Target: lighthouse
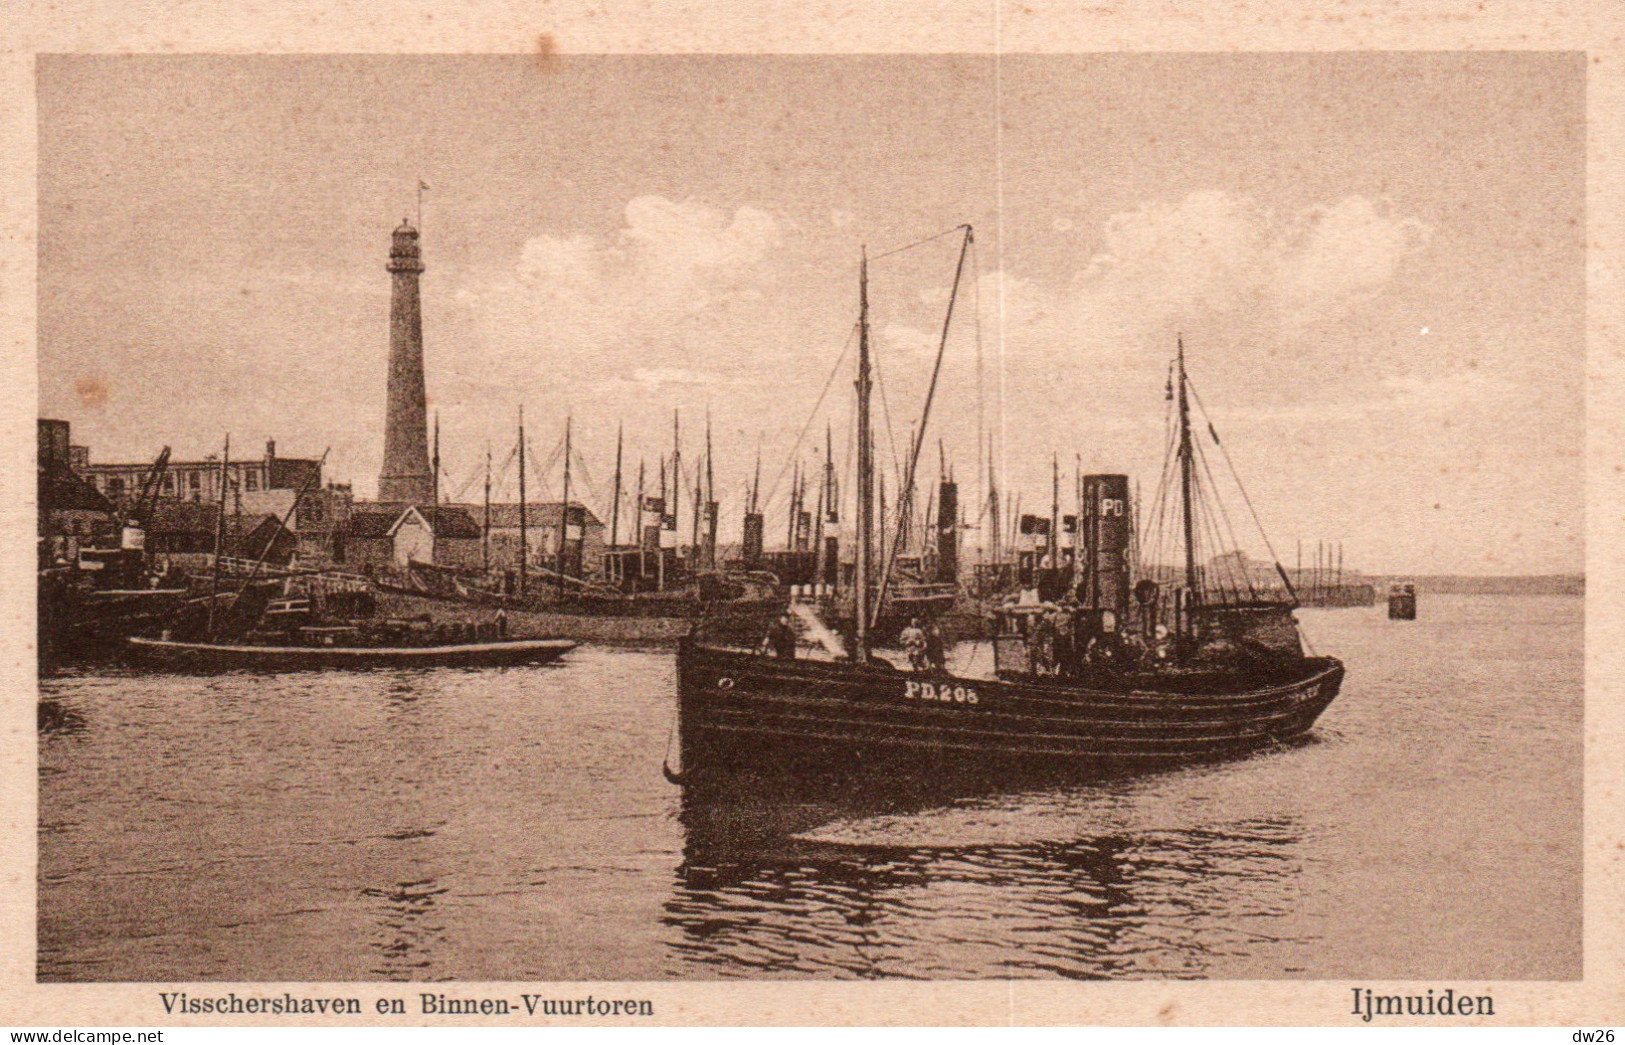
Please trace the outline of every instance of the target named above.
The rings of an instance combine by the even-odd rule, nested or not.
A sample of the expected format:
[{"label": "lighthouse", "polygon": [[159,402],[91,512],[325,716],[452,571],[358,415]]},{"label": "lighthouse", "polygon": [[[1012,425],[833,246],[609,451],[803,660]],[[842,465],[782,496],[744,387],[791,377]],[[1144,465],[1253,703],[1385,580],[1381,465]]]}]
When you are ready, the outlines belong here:
[{"label": "lighthouse", "polygon": [[434,481],[429,461],[419,276],[425,270],[420,255],[418,231],[405,219],[394,232],[387,267],[393,278],[390,316],[390,344],[384,455],[377,496],[380,501],[428,503],[434,499]]}]

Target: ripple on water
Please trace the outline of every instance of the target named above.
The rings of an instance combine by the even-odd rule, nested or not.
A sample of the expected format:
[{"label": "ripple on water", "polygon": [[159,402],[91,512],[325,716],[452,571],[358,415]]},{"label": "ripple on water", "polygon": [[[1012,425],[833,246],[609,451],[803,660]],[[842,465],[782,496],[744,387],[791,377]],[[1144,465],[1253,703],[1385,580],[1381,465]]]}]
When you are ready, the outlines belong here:
[{"label": "ripple on water", "polygon": [[38,970],[42,980],[178,980],[1149,977],[1571,978],[1580,974],[1580,782],[1583,657],[1580,600],[1436,598],[1413,626],[1387,622],[1380,610],[1304,611],[1314,641],[1350,665],[1346,687],[1309,742],[1239,760],[1169,772],[987,793],[874,787],[862,793],[680,792],[660,778],[675,721],[673,662],[664,652],[583,647],[550,669],[192,677],[83,672],[41,681]]}]

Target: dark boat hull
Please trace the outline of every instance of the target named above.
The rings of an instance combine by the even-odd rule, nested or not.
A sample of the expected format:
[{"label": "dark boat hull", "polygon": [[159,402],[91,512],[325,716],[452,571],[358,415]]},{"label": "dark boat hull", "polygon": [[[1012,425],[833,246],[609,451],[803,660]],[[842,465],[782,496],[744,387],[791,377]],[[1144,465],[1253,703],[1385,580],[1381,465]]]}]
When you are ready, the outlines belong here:
[{"label": "dark boat hull", "polygon": [[441,646],[372,648],[261,646],[174,642],[134,637],[128,641],[130,654],[143,664],[174,670],[195,671],[253,670],[273,672],[342,669],[455,667],[459,668],[524,666],[550,663],[577,646],[575,642],[559,639],[516,640]]},{"label": "dark boat hull", "polygon": [[708,648],[686,638],[679,646],[679,723],[684,781],[700,773],[770,769],[799,774],[823,774],[906,763],[941,769],[1006,770],[1044,766],[1083,774],[1226,757],[1303,735],[1338,694],[1344,669],[1334,658],[1312,658],[1296,676],[1259,687],[1204,693],[1090,691],[1059,682],[1017,682],[918,675],[842,663],[777,660],[740,651]]},{"label": "dark boat hull", "polygon": [[[437,620],[490,622],[499,608],[506,616],[510,634],[522,636],[547,636],[601,644],[620,644],[672,648],[693,626],[698,604],[691,610],[680,606],[681,616],[674,609],[675,600],[663,606],[645,601],[638,604],[635,612],[592,612],[586,604],[550,602],[541,598],[516,604],[472,601],[454,596],[443,596],[379,587],[377,607],[380,617],[407,617],[429,614]],[[763,630],[781,606],[744,604],[735,612],[760,618]]]}]

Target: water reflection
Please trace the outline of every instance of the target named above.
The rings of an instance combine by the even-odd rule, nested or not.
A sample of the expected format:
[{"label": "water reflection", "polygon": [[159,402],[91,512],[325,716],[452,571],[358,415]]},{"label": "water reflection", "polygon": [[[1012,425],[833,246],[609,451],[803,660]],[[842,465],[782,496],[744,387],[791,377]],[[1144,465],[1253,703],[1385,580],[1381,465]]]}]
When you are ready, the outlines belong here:
[{"label": "water reflection", "polygon": [[415,880],[398,882],[383,888],[366,888],[361,891],[373,916],[377,929],[370,944],[377,960],[370,972],[387,980],[404,981],[435,978],[429,972],[437,946],[446,929],[436,916],[436,898],[448,891],[431,877]]},{"label": "water reflection", "polygon": [[[972,978],[1041,977],[1099,978],[1117,975],[1202,976],[1225,957],[1303,934],[1290,926],[1302,863],[1300,829],[1292,817],[1274,817],[1179,829],[1126,829],[1117,825],[1067,836],[955,843],[954,832],[997,820],[1007,799],[984,794],[800,794],[768,800],[761,791],[688,790],[683,800],[684,852],[662,919],[672,930],[668,971],[672,975]],[[1020,808],[1049,805],[1055,813],[1039,833],[1110,819],[1094,815],[1113,794],[1144,786],[1130,778],[1081,789],[1023,795]],[[895,838],[899,826],[933,822],[917,841]]]},{"label": "water reflection", "polygon": [[38,703],[37,720],[37,728],[40,736],[72,735],[82,733],[87,729],[87,722],[81,714],[57,700],[49,698],[41,698]]}]

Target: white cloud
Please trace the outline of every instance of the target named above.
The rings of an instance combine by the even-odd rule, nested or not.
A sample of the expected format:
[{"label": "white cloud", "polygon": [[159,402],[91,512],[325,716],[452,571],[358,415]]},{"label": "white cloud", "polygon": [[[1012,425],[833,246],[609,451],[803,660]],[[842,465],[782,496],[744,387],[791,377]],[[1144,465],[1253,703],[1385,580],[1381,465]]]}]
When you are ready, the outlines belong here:
[{"label": "white cloud", "polygon": [[1307,217],[1297,242],[1281,251],[1278,266],[1293,321],[1301,324],[1335,316],[1355,303],[1379,292],[1392,281],[1402,260],[1427,244],[1432,229],[1417,219],[1388,217],[1366,198],[1352,195],[1334,206],[1313,211]]},{"label": "white cloud", "polygon": [[626,203],[621,226],[611,234],[539,233],[525,242],[511,270],[458,294],[492,373],[525,373],[544,366],[555,372],[632,373],[635,368],[657,379],[638,379],[646,387],[676,383],[673,375],[689,367],[689,355],[714,349],[720,337],[712,321],[719,311],[758,304],[780,270],[777,257],[784,235],[781,221],[766,211],[743,205],[729,212],[695,200],[675,201],[656,196],[639,196]]},{"label": "white cloud", "polygon": [[1356,194],[1333,205],[1282,216],[1243,198],[1216,190],[1192,193],[1176,204],[1152,203],[1107,221],[1105,249],[1091,259],[1077,280],[1078,297],[1094,312],[1108,306],[1163,322],[1194,321],[1204,316],[1243,312],[1293,328],[1335,320],[1392,282],[1401,261],[1426,245],[1432,229],[1417,219],[1391,217],[1373,202]]},{"label": "white cloud", "polygon": [[771,214],[745,205],[731,215],[696,201],[675,202],[656,195],[633,198],[624,208],[624,225],[612,240],[586,235],[538,235],[526,241],[514,273],[524,290],[542,296],[555,306],[676,309],[695,313],[734,294],[749,293],[766,275],[762,264],[781,240],[780,224]]},{"label": "white cloud", "polygon": [[1075,256],[1070,280],[1042,282],[997,272],[982,276],[983,329],[995,331],[1001,321],[1009,360],[1029,372],[1048,376],[1022,394],[1058,395],[1057,384],[1101,391],[1097,407],[1109,410],[1105,389],[1118,386],[1123,376],[1155,374],[1172,351],[1175,332],[1183,332],[1189,341],[1256,381],[1259,364],[1301,363],[1306,371],[1292,376],[1301,385],[1314,379],[1308,359],[1364,304],[1393,286],[1407,260],[1426,247],[1432,229],[1414,218],[1391,215],[1386,207],[1360,196],[1287,214],[1270,210],[1245,197],[1210,189],[1172,201],[1153,201],[1108,218],[1091,253]]},{"label": "white cloud", "polygon": [[938,348],[939,336],[910,325],[892,322],[883,326],[879,332],[879,339],[882,347],[890,352],[916,358],[934,358]]},{"label": "white cloud", "polygon": [[[757,266],[780,241],[779,225],[771,214],[751,207],[738,207],[731,219],[722,212],[695,201],[675,202],[656,196],[641,196],[630,201],[625,210],[626,225],[619,236],[638,274],[647,281],[692,291],[721,289],[755,276]],[[700,308],[707,302],[703,297],[693,305]]]}]

